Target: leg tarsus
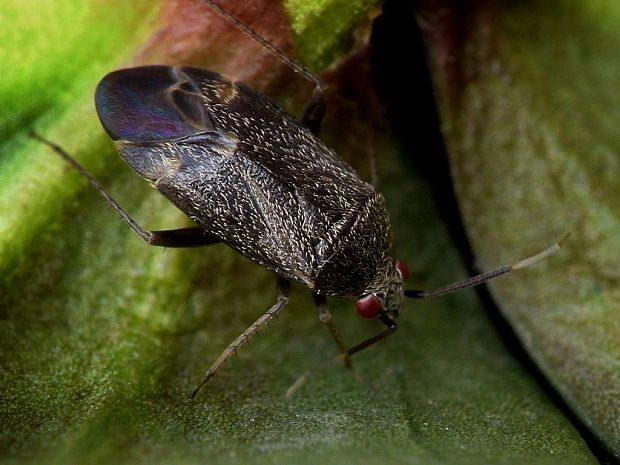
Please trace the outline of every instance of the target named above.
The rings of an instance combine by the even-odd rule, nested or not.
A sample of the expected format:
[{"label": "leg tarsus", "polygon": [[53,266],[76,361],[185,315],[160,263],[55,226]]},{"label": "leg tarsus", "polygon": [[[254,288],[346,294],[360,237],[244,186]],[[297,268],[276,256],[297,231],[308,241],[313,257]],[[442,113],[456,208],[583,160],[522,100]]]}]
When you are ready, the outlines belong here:
[{"label": "leg tarsus", "polygon": [[290,282],[283,278],[277,277],[277,289],[278,293],[277,302],[231,343],[229,345],[207,371],[203,379],[193,392],[190,398],[194,399],[210,379],[214,377],[219,370],[232,355],[236,354],[237,350],[259,331],[285,307],[288,301],[288,296],[290,288]]}]

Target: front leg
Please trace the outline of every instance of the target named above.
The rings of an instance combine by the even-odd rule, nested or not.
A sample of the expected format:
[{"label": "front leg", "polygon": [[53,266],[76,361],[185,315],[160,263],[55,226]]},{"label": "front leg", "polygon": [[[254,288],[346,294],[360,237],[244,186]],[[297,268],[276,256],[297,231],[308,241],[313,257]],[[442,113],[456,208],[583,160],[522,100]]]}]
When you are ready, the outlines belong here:
[{"label": "front leg", "polygon": [[325,324],[328,330],[332,336],[340,352],[343,356],[343,362],[346,368],[353,370],[353,367],[348,353],[347,352],[346,347],[340,336],[334,323],[330,312],[327,306],[326,297],[323,295],[312,293],[316,311],[320,321]]},{"label": "front leg", "polygon": [[356,353],[368,347],[390,335],[396,331],[397,327],[397,322],[388,316],[383,315],[378,317],[381,322],[386,325],[387,329],[381,332],[370,338],[365,340],[351,348],[345,351],[346,355],[350,357]]},{"label": "front leg", "polygon": [[372,385],[355,370],[351,361],[351,355],[373,343],[371,342],[362,347],[358,347],[369,341],[365,341],[351,349],[347,350],[343,342],[331,317],[331,313],[328,309],[325,296],[319,294],[313,293],[313,298],[316,310],[320,321],[324,323],[335,341],[340,353],[337,357],[330,359],[325,363],[313,368],[308,369],[301,375],[296,380],[287,390],[285,397],[290,398],[295,394],[313,373],[336,361],[342,360],[345,367],[350,370],[359,383],[372,390]]}]

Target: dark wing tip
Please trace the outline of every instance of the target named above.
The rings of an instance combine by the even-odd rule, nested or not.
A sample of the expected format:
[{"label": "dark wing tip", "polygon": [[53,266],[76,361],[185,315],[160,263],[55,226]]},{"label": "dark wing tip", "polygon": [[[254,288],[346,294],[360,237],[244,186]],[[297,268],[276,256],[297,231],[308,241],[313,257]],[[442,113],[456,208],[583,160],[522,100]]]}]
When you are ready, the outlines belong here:
[{"label": "dark wing tip", "polygon": [[105,76],[98,85],[95,94],[95,102],[98,115],[104,128],[113,140],[127,140],[133,142],[163,141],[183,138],[214,129],[202,98],[202,93],[197,82],[177,68],[166,66],[145,66],[114,71]]}]

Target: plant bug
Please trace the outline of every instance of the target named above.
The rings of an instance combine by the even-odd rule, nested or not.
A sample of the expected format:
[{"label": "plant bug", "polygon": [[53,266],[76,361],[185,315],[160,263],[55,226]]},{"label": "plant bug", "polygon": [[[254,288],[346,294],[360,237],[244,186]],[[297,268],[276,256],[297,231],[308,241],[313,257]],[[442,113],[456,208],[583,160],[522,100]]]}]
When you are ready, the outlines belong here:
[{"label": "plant bug", "polygon": [[[395,332],[403,298],[431,298],[476,285],[544,258],[559,249],[559,243],[532,257],[432,291],[404,290],[408,272],[406,265],[392,256],[389,218],[382,196],[333,151],[322,143],[318,135],[325,108],[323,97],[326,86],[319,78],[210,0],[204,1],[316,86],[312,98],[300,119],[296,119],[266,97],[243,83],[232,81],[215,72],[191,67],[145,66],[114,71],[103,78],[96,89],[95,101],[101,124],[128,165],[195,222],[197,227],[158,231],[145,230],[117,203],[98,181],[61,148],[38,135],[32,135],[51,147],[77,170],[107,201],[135,233],[149,245],[167,247],[197,247],[221,242],[276,273],[277,302],[229,345],[212,365],[192,395],[196,395],[238,349],[282,311],[287,303],[291,280],[310,288],[318,315],[335,340],[347,367],[352,368],[349,357]],[[387,329],[347,349],[339,336],[327,305],[326,296],[357,296],[355,310],[363,318],[377,318]]]}]

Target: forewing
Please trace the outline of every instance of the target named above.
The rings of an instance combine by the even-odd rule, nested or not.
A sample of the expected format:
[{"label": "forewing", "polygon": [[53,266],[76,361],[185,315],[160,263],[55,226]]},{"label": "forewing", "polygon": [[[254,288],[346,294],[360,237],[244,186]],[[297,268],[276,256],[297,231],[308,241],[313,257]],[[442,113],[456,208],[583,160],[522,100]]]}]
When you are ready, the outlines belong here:
[{"label": "forewing", "polygon": [[118,70],[110,73],[101,80],[95,92],[95,102],[98,115],[105,130],[114,141],[123,140],[135,143],[152,143],[169,141],[187,137],[214,129],[202,100],[202,93],[196,82],[179,69],[166,66],[147,66]]},{"label": "forewing", "polygon": [[184,68],[184,72],[193,77],[203,90],[209,114],[214,126],[234,135],[243,154],[272,173],[280,182],[289,186],[318,208],[332,216],[334,221],[338,221],[352,209],[358,206],[373,192],[372,187],[360,179],[357,173],[334,152],[325,145],[297,120],[272,101],[258,92],[241,83],[234,83],[225,80],[215,81],[204,75],[205,71],[193,68]]},{"label": "forewing", "polygon": [[203,228],[248,257],[289,278],[299,280],[311,287],[323,263],[334,255],[369,199],[377,196],[370,186],[359,178],[356,172],[295,119],[270,100],[245,85],[232,82],[213,72],[188,67],[180,68],[151,66],[118,71],[110,74],[99,85],[96,97],[97,109],[103,125],[128,163]]}]

